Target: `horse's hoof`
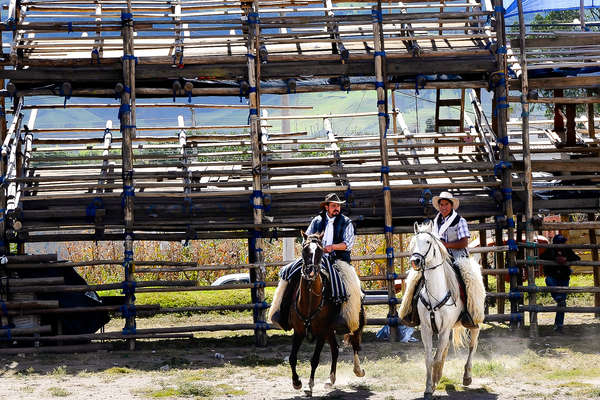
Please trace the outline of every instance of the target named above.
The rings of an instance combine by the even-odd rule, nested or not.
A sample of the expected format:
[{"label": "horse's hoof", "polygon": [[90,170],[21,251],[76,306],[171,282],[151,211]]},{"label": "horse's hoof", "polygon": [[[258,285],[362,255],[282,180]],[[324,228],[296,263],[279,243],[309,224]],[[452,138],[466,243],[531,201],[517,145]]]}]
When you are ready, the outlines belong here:
[{"label": "horse's hoof", "polygon": [[433,398],[433,394],[431,393],[426,392],[425,394],[424,392],[424,397],[423,395],[424,400],[432,400]]},{"label": "horse's hoof", "polygon": [[472,382],[472,377],[463,377],[463,385],[465,386],[469,386]]},{"label": "horse's hoof", "polygon": [[336,375],[332,373],[329,378],[330,378],[330,383],[329,383],[332,387],[335,383],[336,379]]},{"label": "horse's hoof", "polygon": [[354,372],[357,377],[363,377],[365,376],[365,372],[364,369],[355,369]]},{"label": "horse's hoof", "polygon": [[294,389],[299,390],[302,388],[302,383],[303,382],[299,381],[296,383],[293,382],[293,385]]},{"label": "horse's hoof", "polygon": [[308,397],[312,397],[312,390],[305,390],[305,396]]}]

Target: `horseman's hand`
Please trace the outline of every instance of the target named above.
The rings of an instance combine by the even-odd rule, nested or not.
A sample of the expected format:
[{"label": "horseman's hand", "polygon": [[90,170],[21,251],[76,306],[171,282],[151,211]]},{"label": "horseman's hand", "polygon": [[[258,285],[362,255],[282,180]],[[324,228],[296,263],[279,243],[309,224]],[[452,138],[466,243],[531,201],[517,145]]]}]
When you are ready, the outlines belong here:
[{"label": "horseman's hand", "polygon": [[331,253],[333,250],[333,245],[329,245],[325,246],[323,250],[324,250],[325,253]]}]

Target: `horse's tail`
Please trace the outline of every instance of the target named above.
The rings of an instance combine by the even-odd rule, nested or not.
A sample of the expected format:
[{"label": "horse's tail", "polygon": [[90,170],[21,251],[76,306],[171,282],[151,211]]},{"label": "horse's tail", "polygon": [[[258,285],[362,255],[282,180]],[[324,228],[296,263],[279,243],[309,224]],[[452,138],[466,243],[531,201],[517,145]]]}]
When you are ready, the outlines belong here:
[{"label": "horse's tail", "polygon": [[469,333],[467,329],[463,327],[459,322],[453,329],[453,336],[452,334],[453,345],[455,349],[466,347],[468,343],[469,337],[468,338]]},{"label": "horse's tail", "polygon": [[345,334],[343,338],[344,343],[347,345],[351,345],[351,335],[355,337],[355,341],[356,339],[358,343],[359,346],[362,340],[362,333],[363,329],[366,324],[366,316],[364,308],[364,305],[361,304],[360,312],[359,317],[359,328],[350,334]]}]

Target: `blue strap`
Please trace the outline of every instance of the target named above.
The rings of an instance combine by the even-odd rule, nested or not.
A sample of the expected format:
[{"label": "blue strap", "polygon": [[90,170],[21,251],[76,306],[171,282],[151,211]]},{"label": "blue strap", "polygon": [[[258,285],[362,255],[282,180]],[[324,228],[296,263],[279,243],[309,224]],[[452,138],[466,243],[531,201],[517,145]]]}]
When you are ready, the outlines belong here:
[{"label": "blue strap", "polygon": [[127,22],[132,20],[133,18],[133,14],[128,12],[121,11],[121,19],[123,22]]},{"label": "blue strap", "polygon": [[503,137],[497,138],[497,142],[505,146],[507,146],[509,144],[509,140],[508,136]]},{"label": "blue strap", "polygon": [[253,288],[263,288],[267,285],[266,284],[264,281],[256,281],[254,282],[253,283]]},{"label": "blue strap", "polygon": [[383,19],[382,12],[378,10],[373,10],[371,11],[373,22],[382,23],[383,21]]},{"label": "blue strap", "polygon": [[511,313],[510,316],[510,321],[513,322],[518,322],[522,321],[523,317],[524,316],[520,313]]},{"label": "blue strap", "polygon": [[123,281],[121,285],[122,289],[122,293],[128,295],[134,295],[136,290],[137,282],[135,281]]},{"label": "blue strap", "polygon": [[537,248],[538,246],[536,242],[525,242],[525,246],[523,247],[532,248]]},{"label": "blue strap", "polygon": [[380,117],[384,117],[385,119],[385,127],[384,138],[386,137],[388,129],[389,129],[389,114],[384,112],[378,112],[378,116]]},{"label": "blue strap", "polygon": [[[292,93],[291,86],[290,88],[290,83],[291,79],[294,79],[292,78],[288,79],[285,80],[285,81],[287,89],[287,93],[289,94]],[[296,93],[296,88],[294,88],[293,93]]]},{"label": "blue strap", "polygon": [[118,113],[118,117],[120,120],[125,113],[129,113],[131,112],[131,108],[129,104],[125,103],[120,105]]},{"label": "blue strap", "polygon": [[502,13],[504,14],[505,12],[505,8],[502,6],[494,6],[494,11],[497,12]]},{"label": "blue strap", "polygon": [[124,327],[122,330],[123,335],[132,335],[136,334],[136,328],[135,326],[130,328]]},{"label": "blue strap", "polygon": [[385,192],[386,191],[391,191],[391,187],[389,186],[383,186],[382,190]]},{"label": "blue strap", "polygon": [[254,325],[255,325],[255,330],[266,330],[270,329],[270,328],[269,324],[264,321],[256,321]]},{"label": "blue strap", "polygon": [[497,54],[507,54],[507,48],[503,46],[501,46],[497,48],[496,53]]},{"label": "blue strap", "polygon": [[502,161],[500,162],[494,166],[494,175],[497,177],[499,177],[503,169],[508,169],[512,168],[512,164],[509,162]]},{"label": "blue strap", "polygon": [[[422,74],[418,74],[415,79],[415,91],[416,95],[419,95],[419,89],[424,89],[427,80],[426,76]],[[418,83],[421,82],[421,84]]]},{"label": "blue strap", "polygon": [[384,174],[389,174],[390,172],[390,167],[388,166],[381,166],[380,171],[381,175],[380,180],[383,181],[383,178]]},{"label": "blue strap", "polygon": [[257,115],[258,117],[258,110],[255,108],[251,108],[250,107],[249,112],[247,123],[250,124],[251,120],[251,116],[253,115]]},{"label": "blue strap", "polygon": [[126,318],[135,317],[136,315],[136,306],[133,304],[129,304],[131,305],[123,304],[125,305],[121,305],[119,309],[123,317]]},{"label": "blue strap", "polygon": [[393,259],[394,257],[394,251],[393,247],[387,247],[386,250],[386,255],[388,259]]},{"label": "blue strap", "polygon": [[515,240],[514,239],[510,239],[506,241],[509,248],[509,251],[518,251],[518,247]]},{"label": "blue strap", "polygon": [[509,267],[508,270],[509,275],[518,275],[519,273],[519,268],[516,266],[511,266],[513,267]]},{"label": "blue strap", "polygon": [[259,14],[255,12],[249,12],[247,16],[248,23],[251,25],[260,24]]},{"label": "blue strap", "polygon": [[508,295],[509,300],[519,300],[523,298],[523,293],[515,291],[510,291]]},{"label": "blue strap", "polygon": [[246,53],[246,57],[252,60],[256,59],[255,55],[254,55],[250,53]]},{"label": "blue strap", "polygon": [[398,317],[394,316],[392,317],[388,316],[387,319],[387,325],[391,327],[395,327],[399,325],[400,321]]},{"label": "blue strap", "polygon": [[385,83],[382,81],[375,81],[375,88],[378,89],[376,88],[381,88],[385,89]]},{"label": "blue strap", "polygon": [[386,57],[386,52],[384,51],[375,51],[374,54],[374,56]]},{"label": "blue strap", "polygon": [[73,33],[73,24],[72,22],[68,22],[67,27],[67,31],[69,35],[72,31]]},{"label": "blue strap", "polygon": [[99,50],[96,48],[94,48],[91,53],[92,54],[91,63],[93,64],[95,58],[98,64],[100,64],[100,57]]},{"label": "blue strap", "polygon": [[253,305],[253,309],[256,311],[269,308],[269,304],[265,301],[258,303],[254,303]]},{"label": "blue strap", "polygon": [[530,113],[525,111],[522,111],[521,113],[521,117],[524,118],[528,117]]},{"label": "blue strap", "polygon": [[123,191],[121,195],[121,205],[122,209],[124,209],[126,204],[126,197],[135,197],[135,190],[134,186],[124,185]]},{"label": "blue strap", "polygon": [[394,280],[398,279],[398,274],[394,272],[395,273],[387,273],[386,276],[386,280]]},{"label": "blue strap", "polygon": [[378,100],[377,103],[378,107],[380,105],[385,105],[386,103],[386,101],[384,100]]},{"label": "blue strap", "polygon": [[[504,198],[505,201],[512,199],[512,189],[510,188],[502,188],[502,191]],[[514,225],[514,220],[513,222],[513,227]],[[507,222],[508,224],[508,221]]]},{"label": "blue strap", "polygon": [[7,330],[6,335],[6,340],[10,340],[12,339],[11,328],[9,325],[5,325],[7,326],[2,326],[1,329],[5,329]]},{"label": "blue strap", "polygon": [[511,217],[506,219],[506,223],[507,227],[512,228],[516,227],[515,226],[515,222],[513,218]]},{"label": "blue strap", "polygon": [[393,226],[391,226],[385,225],[384,228],[384,233],[393,233],[393,228],[394,230]]},{"label": "blue strap", "polygon": [[130,54],[126,54],[122,57],[122,61],[131,60],[135,60],[135,63],[137,66],[138,62],[138,58],[135,56]]},{"label": "blue strap", "polygon": [[120,131],[122,132],[126,129],[135,129],[136,127],[136,125],[121,125],[120,127]]},{"label": "blue strap", "polygon": [[390,297],[392,298],[388,298],[388,304],[392,305],[397,304],[401,303],[400,302],[400,299],[399,299],[395,297]]},{"label": "blue strap", "polygon": [[349,185],[348,186],[348,187],[344,194],[346,203],[354,207],[355,205],[353,194],[353,193]]}]

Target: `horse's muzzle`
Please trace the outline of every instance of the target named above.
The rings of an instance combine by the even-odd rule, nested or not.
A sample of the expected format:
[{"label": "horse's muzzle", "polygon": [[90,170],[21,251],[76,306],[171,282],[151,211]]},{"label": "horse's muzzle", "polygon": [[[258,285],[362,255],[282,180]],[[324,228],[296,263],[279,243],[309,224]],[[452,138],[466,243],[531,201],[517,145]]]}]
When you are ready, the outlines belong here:
[{"label": "horse's muzzle", "polygon": [[413,254],[410,259],[409,261],[412,268],[418,271],[422,269],[425,263],[424,257],[419,254]]},{"label": "horse's muzzle", "polygon": [[315,280],[317,275],[318,267],[317,265],[312,264],[305,266],[302,270],[302,278],[306,280],[313,281]]}]

